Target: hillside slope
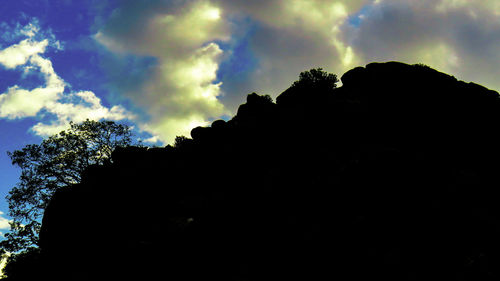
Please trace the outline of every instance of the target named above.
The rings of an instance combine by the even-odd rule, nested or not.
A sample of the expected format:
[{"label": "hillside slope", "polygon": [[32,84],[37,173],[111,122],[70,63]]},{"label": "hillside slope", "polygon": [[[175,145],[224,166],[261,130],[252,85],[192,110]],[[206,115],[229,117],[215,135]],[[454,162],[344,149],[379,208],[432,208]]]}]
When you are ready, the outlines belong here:
[{"label": "hillside slope", "polygon": [[250,94],[231,121],[214,121],[210,127],[193,129],[191,137],[174,147],[156,148],[127,148],[114,151],[112,165],[89,168],[81,184],[56,193],[45,214],[41,236],[44,273],[54,280],[135,280],[329,280],[498,280],[500,276],[500,212],[498,203],[500,138],[496,132],[500,116],[498,93],[472,83],[466,83],[424,66],[391,62],[371,64],[353,69],[342,76],[342,87],[334,89],[318,86],[292,87],[280,95],[275,104],[268,97]]}]

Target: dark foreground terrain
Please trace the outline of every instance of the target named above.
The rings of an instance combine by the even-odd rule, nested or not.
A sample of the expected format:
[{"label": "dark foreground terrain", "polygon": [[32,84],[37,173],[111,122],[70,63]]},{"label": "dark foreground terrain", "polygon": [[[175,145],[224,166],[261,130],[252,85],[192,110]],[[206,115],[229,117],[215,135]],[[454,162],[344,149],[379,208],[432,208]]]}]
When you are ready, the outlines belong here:
[{"label": "dark foreground terrain", "polygon": [[500,208],[498,192],[500,185],[500,101],[497,93],[476,84],[458,81],[453,77],[421,65],[394,63],[373,63],[351,70],[342,77],[342,87],[332,89],[321,84],[296,85],[281,94],[274,104],[268,97],[251,94],[230,121],[215,120],[210,127],[193,129],[190,139],[179,141],[175,147],[155,148],[125,148],[114,151],[112,164],[94,167],[86,172],[82,183],[56,193],[45,214],[41,236],[41,258],[33,270],[49,280],[401,280],[500,280]]}]

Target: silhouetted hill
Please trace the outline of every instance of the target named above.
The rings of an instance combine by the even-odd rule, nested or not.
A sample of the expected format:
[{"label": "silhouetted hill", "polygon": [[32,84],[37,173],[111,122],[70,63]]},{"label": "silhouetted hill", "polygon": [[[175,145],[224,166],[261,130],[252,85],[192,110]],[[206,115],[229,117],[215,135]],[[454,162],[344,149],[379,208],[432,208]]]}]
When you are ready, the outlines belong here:
[{"label": "silhouetted hill", "polygon": [[268,96],[251,94],[230,121],[217,120],[209,127],[192,129],[191,138],[180,141],[173,147],[147,149],[130,147],[114,151],[112,165],[89,168],[81,184],[57,192],[44,216],[41,236],[44,274],[54,280],[411,280],[500,280],[500,210],[498,201],[500,140],[497,133],[500,110],[498,93],[472,83],[466,83],[424,66],[392,62],[371,64],[353,69],[342,76],[342,88],[333,88],[318,84],[293,86],[278,97],[276,105]]}]

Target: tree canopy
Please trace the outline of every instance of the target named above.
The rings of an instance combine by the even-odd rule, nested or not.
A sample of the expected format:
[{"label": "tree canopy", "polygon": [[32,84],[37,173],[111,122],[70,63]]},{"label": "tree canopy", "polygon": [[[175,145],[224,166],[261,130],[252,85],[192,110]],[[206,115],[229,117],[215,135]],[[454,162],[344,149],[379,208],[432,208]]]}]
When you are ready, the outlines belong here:
[{"label": "tree canopy", "polygon": [[337,87],[338,79],[335,74],[326,72],[321,68],[315,68],[307,71],[301,72],[299,76],[299,80],[294,82],[291,87],[297,87],[310,88],[314,89],[315,88],[319,88],[331,90]]},{"label": "tree canopy", "polygon": [[9,214],[13,219],[10,232],[5,234],[6,239],[0,243],[0,247],[4,250],[14,252],[22,250],[32,246],[36,246],[41,225],[40,221],[44,211],[55,191],[64,187],[80,182],[82,172],[91,165],[101,165],[110,162],[111,153],[117,146],[129,146],[132,141],[132,135],[128,125],[118,124],[112,121],[95,121],[87,120],[80,124],[70,123],[70,128],[57,134],[44,139],[40,144],[30,144],[19,150],[8,152],[13,164],[22,169],[18,184],[10,190],[9,194],[6,198],[9,205]]},{"label": "tree canopy", "polygon": [[[336,75],[325,71],[321,68],[314,68],[307,71],[301,72],[297,81],[293,82],[291,86],[279,96],[276,99],[277,104],[285,105],[298,104],[302,104],[305,102],[316,102],[321,97],[331,94],[331,91],[335,89],[339,81]],[[304,93],[308,93],[308,97],[306,100]]]}]

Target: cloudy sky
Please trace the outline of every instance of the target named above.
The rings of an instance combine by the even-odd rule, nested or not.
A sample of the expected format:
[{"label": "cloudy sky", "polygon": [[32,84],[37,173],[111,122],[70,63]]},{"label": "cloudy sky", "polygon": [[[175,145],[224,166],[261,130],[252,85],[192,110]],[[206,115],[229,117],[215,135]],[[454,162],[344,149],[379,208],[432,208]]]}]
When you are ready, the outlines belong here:
[{"label": "cloudy sky", "polygon": [[340,76],[348,69],[371,62],[396,60],[411,63],[423,63],[463,80],[476,82],[498,91],[500,87],[497,68],[500,64],[500,0],[322,0],[144,0],[1,0],[0,12],[0,231],[7,231],[7,205],[3,198],[16,182],[20,171],[11,166],[6,153],[30,143],[39,143],[42,138],[66,128],[70,120],[77,122],[87,119],[109,119],[130,124],[144,141],[156,145],[170,144],[177,135],[188,135],[191,128],[218,119],[229,119],[250,92],[269,94],[274,98],[296,80],[300,72],[315,67],[321,67]]}]

